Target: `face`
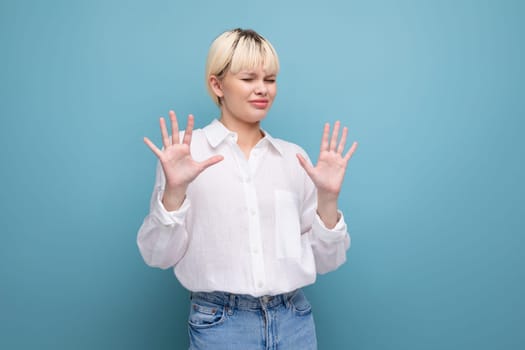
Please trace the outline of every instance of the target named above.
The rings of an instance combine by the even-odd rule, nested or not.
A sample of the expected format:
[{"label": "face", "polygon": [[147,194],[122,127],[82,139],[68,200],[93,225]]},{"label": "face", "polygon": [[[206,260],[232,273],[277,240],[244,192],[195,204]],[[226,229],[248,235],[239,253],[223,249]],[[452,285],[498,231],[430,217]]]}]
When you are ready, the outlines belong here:
[{"label": "face", "polygon": [[277,92],[276,75],[266,73],[262,67],[256,69],[242,70],[236,73],[227,72],[223,79],[214,83],[214,90],[221,99],[221,106],[222,118],[231,121],[247,123],[256,123],[260,121],[264,118],[271,107]]}]

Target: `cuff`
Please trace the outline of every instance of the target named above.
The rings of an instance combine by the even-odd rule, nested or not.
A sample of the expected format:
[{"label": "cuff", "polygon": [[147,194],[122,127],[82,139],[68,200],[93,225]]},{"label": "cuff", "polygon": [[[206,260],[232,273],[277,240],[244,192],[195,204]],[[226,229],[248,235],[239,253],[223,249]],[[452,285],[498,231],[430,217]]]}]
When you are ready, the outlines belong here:
[{"label": "cuff", "polygon": [[330,229],[326,227],[317,213],[315,219],[313,223],[313,232],[322,240],[326,242],[332,243],[338,242],[344,240],[347,233],[347,227],[345,222],[343,213],[339,209],[338,211],[339,219],[334,228]]},{"label": "cuff", "polygon": [[162,202],[162,199],[164,191],[161,189],[159,189],[153,204],[153,213],[158,219],[160,223],[166,226],[180,225],[184,223],[185,216],[190,206],[190,200],[186,197],[183,202],[181,206],[178,210],[172,211],[167,211]]}]

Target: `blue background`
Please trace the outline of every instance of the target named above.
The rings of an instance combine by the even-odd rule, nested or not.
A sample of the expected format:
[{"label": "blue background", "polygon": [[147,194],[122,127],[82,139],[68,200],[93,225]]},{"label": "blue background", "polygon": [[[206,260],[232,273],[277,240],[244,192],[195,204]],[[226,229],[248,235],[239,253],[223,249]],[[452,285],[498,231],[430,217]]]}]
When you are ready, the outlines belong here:
[{"label": "blue background", "polygon": [[1,224],[0,259],[0,349],[187,349],[186,321],[189,296],[170,272],[146,267],[135,244],[136,233],[147,211],[154,178],[155,158],[141,140],[146,134],[159,142],[158,117],[173,107],[181,117],[193,112],[200,127],[219,115],[206,93],[203,74],[207,47],[218,33],[236,27],[252,27],[271,40],[281,57],[278,99],[263,125],[272,135],[299,143],[316,159],[323,122],[340,119],[350,127],[350,138],[361,144],[350,165],[339,204],[347,216],[353,240],[346,265],[305,289],[314,306],[320,349],[523,349],[525,345],[525,265],[523,252],[525,179],[523,134],[525,111],[525,1],[326,1],[311,3],[300,1],[65,1],[0,1]]}]

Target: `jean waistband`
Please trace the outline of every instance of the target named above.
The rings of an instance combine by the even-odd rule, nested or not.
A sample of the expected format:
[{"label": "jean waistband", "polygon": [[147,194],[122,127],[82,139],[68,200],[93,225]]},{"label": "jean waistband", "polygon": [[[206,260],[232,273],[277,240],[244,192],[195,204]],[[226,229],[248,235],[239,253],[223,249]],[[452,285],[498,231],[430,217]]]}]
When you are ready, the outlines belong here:
[{"label": "jean waistband", "polygon": [[190,296],[192,300],[199,300],[211,302],[226,307],[241,309],[254,309],[271,308],[283,304],[288,305],[289,301],[297,294],[302,292],[301,288],[288,293],[271,296],[266,296],[256,297],[249,295],[239,294],[235,294],[224,292],[191,292]]}]

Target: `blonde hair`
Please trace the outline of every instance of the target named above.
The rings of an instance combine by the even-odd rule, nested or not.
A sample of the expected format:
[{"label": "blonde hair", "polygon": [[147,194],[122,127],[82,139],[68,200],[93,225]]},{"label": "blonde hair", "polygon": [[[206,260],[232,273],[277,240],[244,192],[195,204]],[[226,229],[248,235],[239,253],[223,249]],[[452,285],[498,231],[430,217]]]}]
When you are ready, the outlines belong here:
[{"label": "blonde hair", "polygon": [[208,54],[206,66],[206,84],[208,92],[215,103],[219,106],[221,105],[220,99],[211,88],[209,79],[212,75],[216,76],[219,80],[223,78],[228,71],[235,74],[242,70],[256,68],[262,65],[267,74],[273,75],[277,75],[279,68],[279,62],[277,54],[271,43],[255,31],[249,29],[245,30],[238,28],[223,33],[216,38],[211,45]]}]

